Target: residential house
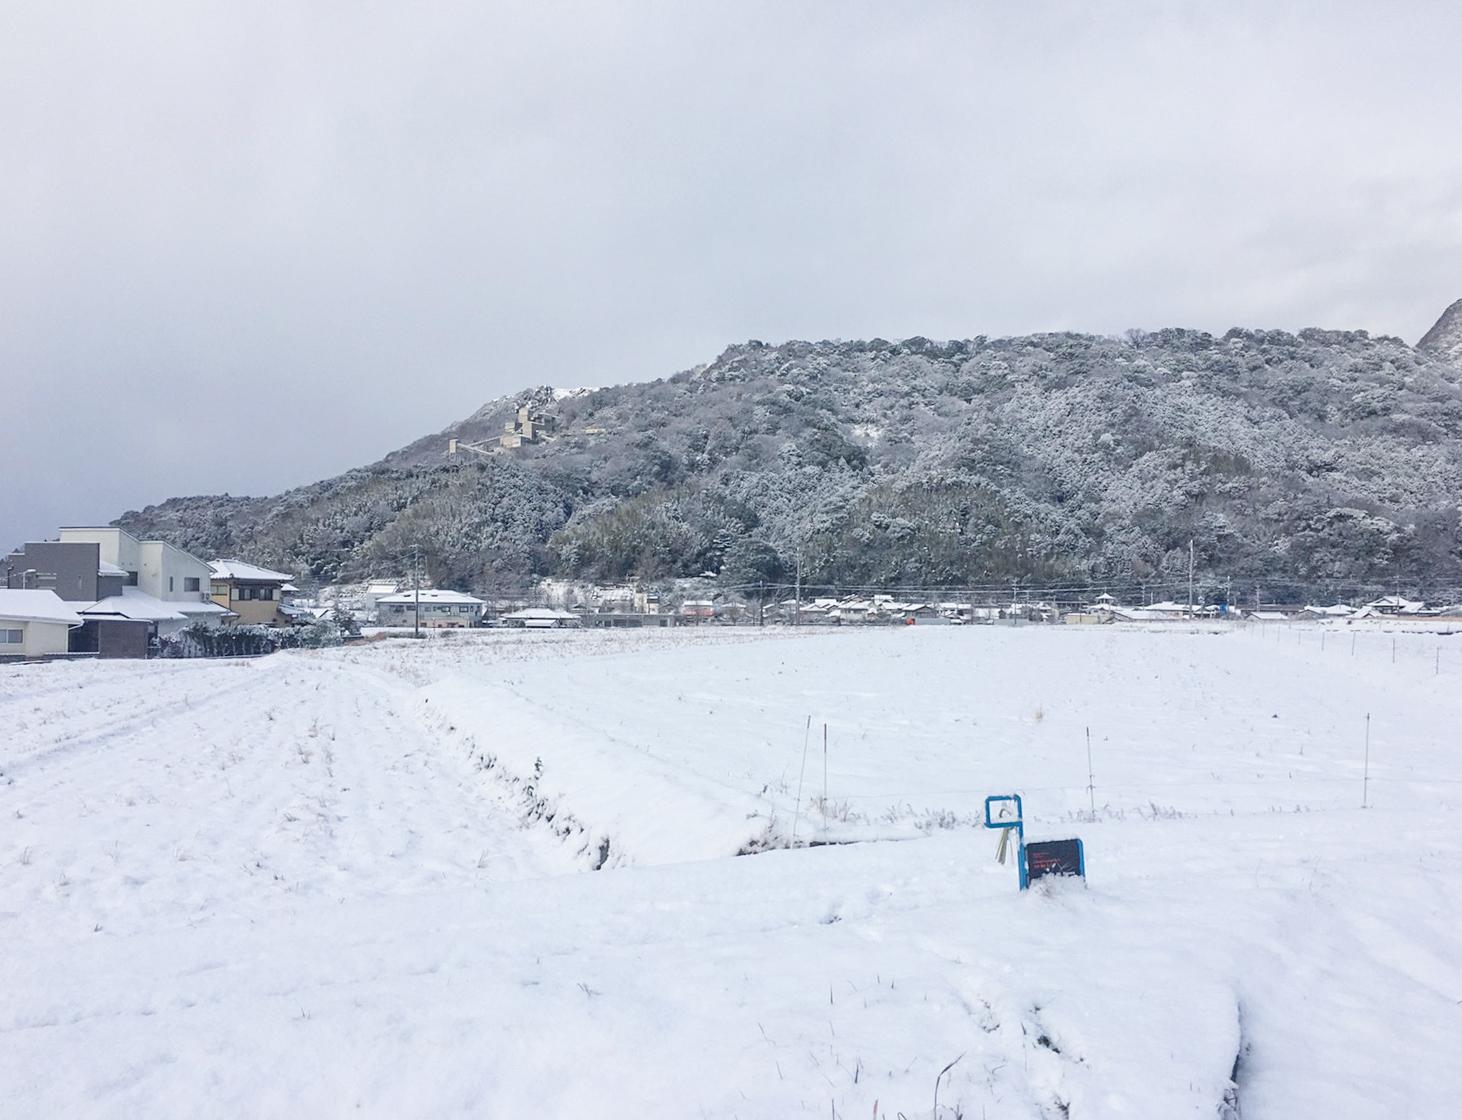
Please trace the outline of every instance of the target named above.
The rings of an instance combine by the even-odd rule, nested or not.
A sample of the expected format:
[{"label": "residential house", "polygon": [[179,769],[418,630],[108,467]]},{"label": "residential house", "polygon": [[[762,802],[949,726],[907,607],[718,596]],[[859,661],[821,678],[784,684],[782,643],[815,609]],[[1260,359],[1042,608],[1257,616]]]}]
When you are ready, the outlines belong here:
[{"label": "residential house", "polygon": [[422,628],[466,628],[477,624],[486,605],[485,601],[458,591],[439,589],[421,589],[404,591],[377,599],[378,621],[381,626],[402,627],[414,627],[418,618]]},{"label": "residential house", "polygon": [[240,625],[287,626],[291,620],[280,609],[287,594],[285,588],[293,588],[290,575],[231,558],[214,560],[210,564],[210,594],[213,602],[235,613]]},{"label": "residential house", "polygon": [[367,582],[360,596],[360,606],[367,620],[374,622],[378,617],[378,602],[383,597],[393,595],[402,590],[402,586],[398,581],[390,579],[375,579]]},{"label": "residential house", "polygon": [[1357,611],[1354,617],[1358,618],[1385,617],[1399,617],[1412,618],[1423,617],[1434,612],[1428,611],[1424,602],[1411,600],[1399,595],[1389,595],[1374,600]]},{"label": "residential house", "polygon": [[71,652],[96,653],[105,657],[145,657],[155,637],[171,634],[196,621],[215,624],[231,614],[205,598],[206,565],[184,551],[162,541],[140,541],[122,529],[112,527],[62,528],[60,541],[29,542],[6,559],[6,583],[9,587],[53,590],[62,600],[72,603],[83,624],[69,634]]},{"label": "residential house", "polygon": [[678,612],[679,617],[683,620],[696,623],[711,621],[715,616],[715,604],[710,600],[687,599],[681,603]]},{"label": "residential house", "polygon": [[1305,606],[1301,612],[1301,616],[1306,620],[1336,618],[1349,618],[1356,613],[1355,608],[1339,603],[1329,607],[1312,605]]},{"label": "residential house", "polygon": [[70,650],[70,632],[83,624],[72,603],[61,598],[51,589],[14,589],[0,588],[0,659],[30,658],[63,655]]}]

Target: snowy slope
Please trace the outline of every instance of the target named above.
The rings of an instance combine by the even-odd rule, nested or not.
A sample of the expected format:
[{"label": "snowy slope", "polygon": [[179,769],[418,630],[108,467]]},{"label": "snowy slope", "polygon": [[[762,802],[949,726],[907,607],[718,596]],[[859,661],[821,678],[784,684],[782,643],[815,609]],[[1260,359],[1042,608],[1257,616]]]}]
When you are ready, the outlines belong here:
[{"label": "snowy slope", "polygon": [[[53,665],[0,669],[0,938],[0,1080],[13,1116],[935,1116],[968,1117],[1448,1117],[1462,1089],[1453,1051],[1462,1031],[1462,759],[1453,748],[1462,652],[1417,635],[1343,640],[1320,636],[915,629],[814,637],[743,634],[487,635],[214,663]],[[1091,883],[1019,894],[987,831],[963,826],[985,791],[1024,791],[1032,836],[1081,834],[1087,843]],[[829,723],[829,812],[801,816],[820,835],[882,827],[919,839],[725,855],[754,834],[786,840],[807,716]],[[1092,727],[1099,819],[1073,819],[1086,806],[1085,726]],[[1372,714],[1370,810],[1358,808],[1365,713]],[[613,838],[612,871],[568,874],[591,864],[599,835]],[[531,778],[555,816],[529,812],[522,785]],[[809,761],[805,794],[821,795],[821,768]]]}]

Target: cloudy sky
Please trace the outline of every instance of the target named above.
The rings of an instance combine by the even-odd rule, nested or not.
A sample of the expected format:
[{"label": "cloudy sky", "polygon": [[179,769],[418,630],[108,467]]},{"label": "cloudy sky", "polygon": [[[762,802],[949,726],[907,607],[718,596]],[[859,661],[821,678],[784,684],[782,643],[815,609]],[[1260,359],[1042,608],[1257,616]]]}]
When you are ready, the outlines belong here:
[{"label": "cloudy sky", "polygon": [[1358,327],[1415,340],[1462,290],[1461,4],[1429,3],[792,3],[55,4],[0,1],[0,547],[183,493],[269,493],[359,465],[525,385],[601,385],[671,374],[746,338],[944,337],[1168,326]]}]

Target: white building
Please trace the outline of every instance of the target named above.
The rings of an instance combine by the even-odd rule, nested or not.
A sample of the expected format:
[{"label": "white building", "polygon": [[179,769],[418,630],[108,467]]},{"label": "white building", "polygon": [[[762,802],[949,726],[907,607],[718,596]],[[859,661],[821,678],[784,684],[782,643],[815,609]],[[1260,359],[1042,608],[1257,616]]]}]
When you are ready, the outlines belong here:
[{"label": "white building", "polygon": [[439,589],[420,589],[380,597],[377,601],[378,621],[381,626],[413,627],[418,617],[422,628],[463,628],[476,625],[486,604],[483,600],[461,592]]},{"label": "white building", "polygon": [[[98,545],[102,571],[118,570],[126,574],[128,584],[152,599],[171,604],[174,611],[185,616],[185,622],[202,621],[216,624],[231,616],[229,610],[210,600],[210,565],[179,548],[161,540],[139,540],[125,530],[117,527],[62,527],[59,537],[60,542],[93,543]],[[148,612],[156,613],[155,608],[147,607]],[[144,609],[139,599],[137,608]]]},{"label": "white building", "polygon": [[531,628],[535,629],[554,628],[575,628],[582,625],[582,617],[572,612],[549,608],[528,608],[503,615],[501,619],[504,626],[515,628]]},{"label": "white building", "polygon": [[68,651],[70,630],[82,625],[83,620],[74,609],[74,605],[63,600],[51,590],[16,590],[0,588],[0,658],[35,657],[64,654]]}]

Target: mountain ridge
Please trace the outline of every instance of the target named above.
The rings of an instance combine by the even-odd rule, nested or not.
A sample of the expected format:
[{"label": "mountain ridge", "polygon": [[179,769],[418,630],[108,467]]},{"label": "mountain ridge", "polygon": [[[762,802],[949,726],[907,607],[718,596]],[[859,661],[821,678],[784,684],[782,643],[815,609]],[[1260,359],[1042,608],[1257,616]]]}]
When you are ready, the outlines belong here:
[{"label": "mountain ridge", "polygon": [[[353,471],[270,498],[181,497],[123,515],[118,523],[198,551],[239,553],[325,580],[401,571],[414,550],[422,550],[437,581],[485,591],[548,574],[597,579],[657,578],[715,572],[728,584],[785,579],[799,561],[811,582],[961,584],[1030,581],[1132,584],[1186,578],[1190,538],[1205,589],[1261,583],[1275,594],[1395,585],[1461,584],[1462,374],[1447,352],[1361,331],[1229,331],[1223,336],[1172,328],[1115,338],[1060,332],[1001,339],[746,342],[673,377],[560,396],[546,386],[489,401],[464,419]],[[446,441],[496,438],[524,402],[554,426],[551,440],[496,455],[446,457]]]}]

